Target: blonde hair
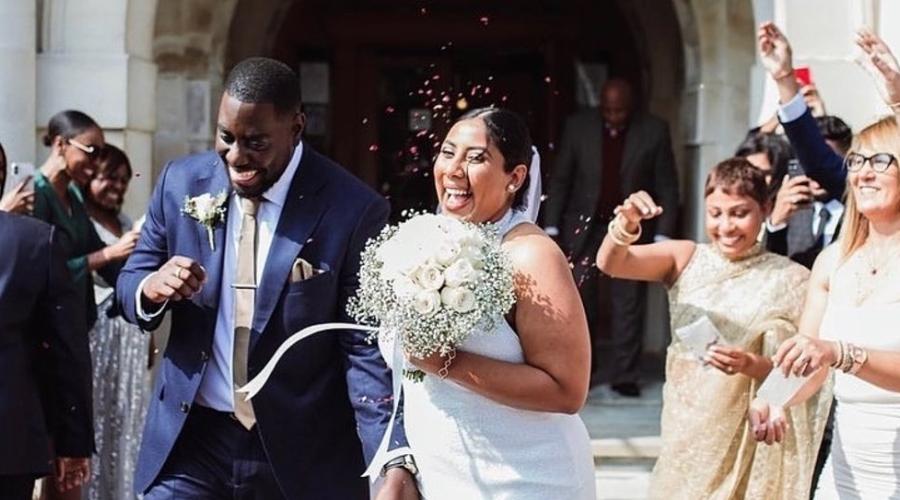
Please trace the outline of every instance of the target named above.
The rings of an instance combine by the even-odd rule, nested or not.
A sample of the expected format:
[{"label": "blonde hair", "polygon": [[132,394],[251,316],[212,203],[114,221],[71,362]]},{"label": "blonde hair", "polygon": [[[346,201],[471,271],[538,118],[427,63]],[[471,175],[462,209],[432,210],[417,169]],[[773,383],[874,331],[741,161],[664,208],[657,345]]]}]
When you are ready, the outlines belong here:
[{"label": "blonde hair", "polygon": [[[894,116],[887,116],[866,127],[854,136],[851,146],[851,151],[858,151],[863,148],[876,152],[885,152],[893,154],[896,160],[900,160],[900,124]],[[869,232],[869,221],[858,209],[854,193],[848,176],[845,192],[845,206],[843,226],[839,240],[839,245],[842,260],[846,260],[851,254],[865,243]],[[900,163],[891,166],[900,168]]]}]

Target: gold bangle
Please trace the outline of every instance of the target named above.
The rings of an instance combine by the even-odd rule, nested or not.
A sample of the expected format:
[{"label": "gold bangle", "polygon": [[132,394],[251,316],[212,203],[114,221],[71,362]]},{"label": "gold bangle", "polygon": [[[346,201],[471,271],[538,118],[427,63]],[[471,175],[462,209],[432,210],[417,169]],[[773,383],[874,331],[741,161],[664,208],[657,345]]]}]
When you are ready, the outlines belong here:
[{"label": "gold bangle", "polygon": [[636,233],[631,233],[626,230],[623,222],[625,218],[618,215],[610,221],[608,228],[608,233],[613,241],[620,246],[628,246],[639,240],[642,234],[642,228],[639,223]]}]

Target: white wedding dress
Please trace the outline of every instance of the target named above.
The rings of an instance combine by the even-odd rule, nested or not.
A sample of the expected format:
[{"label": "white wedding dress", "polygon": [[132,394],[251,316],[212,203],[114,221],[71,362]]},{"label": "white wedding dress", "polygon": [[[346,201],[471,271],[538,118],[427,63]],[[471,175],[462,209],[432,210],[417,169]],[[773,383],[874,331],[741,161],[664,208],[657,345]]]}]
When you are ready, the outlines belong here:
[{"label": "white wedding dress", "polygon": [[[589,436],[583,423],[577,415],[521,410],[498,403],[454,383],[428,375],[420,383],[403,380],[403,411],[407,438],[420,471],[421,492],[425,500],[491,499],[496,500],[595,500],[595,475]],[[493,332],[474,332],[459,349],[513,363],[522,363],[524,359],[519,339],[508,323],[503,319]],[[528,219],[519,212],[511,212],[500,223],[502,235]],[[385,357],[390,364],[391,356],[385,351]]]},{"label": "white wedding dress", "polygon": [[[833,443],[815,494],[816,500],[849,499],[900,499],[900,394],[877,387],[855,376],[836,371],[835,376],[834,392],[837,402],[835,413]],[[897,320],[900,316],[900,303],[884,304],[864,304],[859,307],[829,303],[822,321],[821,337],[830,340],[844,340],[868,349],[892,351],[900,351],[900,336],[897,329]]]}]

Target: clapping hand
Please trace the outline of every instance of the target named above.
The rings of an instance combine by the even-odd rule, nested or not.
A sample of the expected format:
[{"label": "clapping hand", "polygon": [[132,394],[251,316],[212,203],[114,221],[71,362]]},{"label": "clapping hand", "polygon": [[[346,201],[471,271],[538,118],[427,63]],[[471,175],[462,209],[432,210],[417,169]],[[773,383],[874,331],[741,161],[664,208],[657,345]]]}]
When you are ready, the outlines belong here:
[{"label": "clapping hand", "polygon": [[25,188],[32,177],[28,177],[20,182],[18,185],[0,199],[0,211],[27,215],[32,213],[34,208],[34,191],[26,191]]},{"label": "clapping hand", "polygon": [[784,410],[782,407],[771,405],[766,401],[757,397],[751,404],[749,409],[748,416],[752,432],[756,440],[770,445],[777,442],[779,443],[783,441],[786,430],[786,420]]},{"label": "clapping hand", "polygon": [[857,61],[874,80],[878,89],[886,103],[891,107],[894,112],[900,112],[900,65],[890,49],[883,40],[867,28],[862,28],[857,33],[856,43],[864,53]]}]

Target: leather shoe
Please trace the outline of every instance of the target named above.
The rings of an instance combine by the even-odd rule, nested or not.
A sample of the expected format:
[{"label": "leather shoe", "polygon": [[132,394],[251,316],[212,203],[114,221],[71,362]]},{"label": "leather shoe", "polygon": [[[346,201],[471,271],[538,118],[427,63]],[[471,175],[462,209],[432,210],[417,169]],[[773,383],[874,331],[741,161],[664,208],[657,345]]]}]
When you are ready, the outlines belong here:
[{"label": "leather shoe", "polygon": [[622,396],[629,397],[640,397],[641,393],[639,386],[633,382],[623,382],[625,383],[612,384],[611,388],[617,393]]}]

